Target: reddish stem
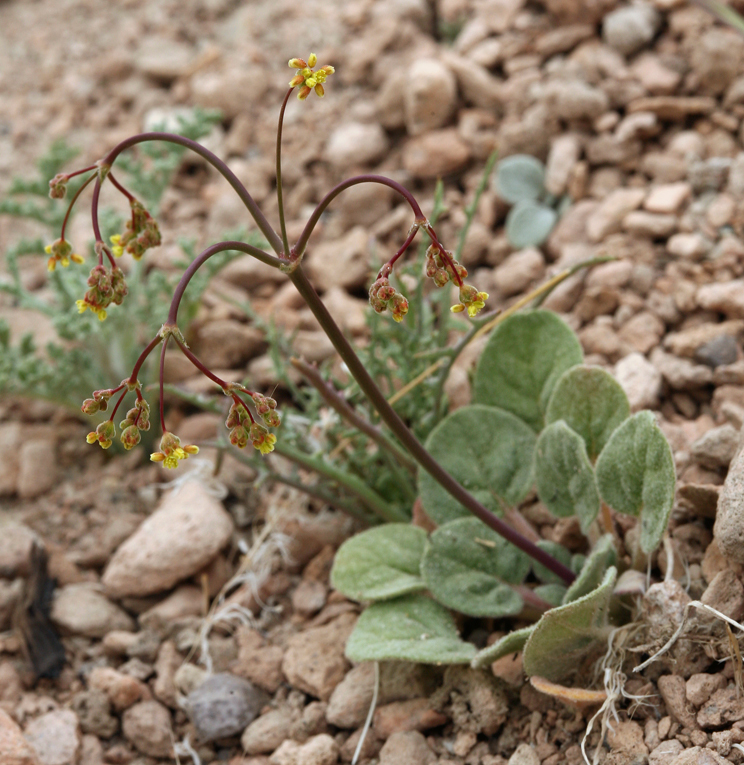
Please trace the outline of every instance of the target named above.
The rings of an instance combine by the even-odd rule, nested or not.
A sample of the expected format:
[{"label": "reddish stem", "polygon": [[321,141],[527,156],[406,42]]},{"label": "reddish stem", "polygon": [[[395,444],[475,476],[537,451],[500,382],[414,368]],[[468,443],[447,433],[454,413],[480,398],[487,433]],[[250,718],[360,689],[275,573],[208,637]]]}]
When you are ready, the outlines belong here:
[{"label": "reddish stem", "polygon": [[118,190],[127,198],[130,203],[137,200],[122,184],[117,181],[111,172],[108,173],[108,178],[117,190]]},{"label": "reddish stem", "polygon": [[[130,376],[128,382],[132,384],[136,383],[139,371],[147,358],[154,348],[164,339],[158,334],[153,338],[140,355],[137,360]],[[141,392],[137,391],[138,398],[142,398]]]},{"label": "reddish stem", "polygon": [[176,343],[188,360],[203,374],[218,385],[224,390],[228,387],[228,383],[220,378],[209,370],[193,353],[190,349],[175,336],[173,336]]},{"label": "reddish stem", "polygon": [[159,404],[161,429],[162,433],[166,432],[164,417],[164,373],[165,355],[168,341],[170,336],[166,335],[163,340],[160,357],[159,372]]},{"label": "reddish stem", "polygon": [[111,414],[110,419],[113,422],[115,416],[117,411],[128,391],[126,387],[122,392]]},{"label": "reddish stem", "polygon": [[[61,228],[60,238],[64,241],[65,235],[65,230],[74,205],[84,189],[96,176],[94,174],[87,178],[74,195],[71,200],[65,215]],[[80,173],[85,171],[79,171]]]}]

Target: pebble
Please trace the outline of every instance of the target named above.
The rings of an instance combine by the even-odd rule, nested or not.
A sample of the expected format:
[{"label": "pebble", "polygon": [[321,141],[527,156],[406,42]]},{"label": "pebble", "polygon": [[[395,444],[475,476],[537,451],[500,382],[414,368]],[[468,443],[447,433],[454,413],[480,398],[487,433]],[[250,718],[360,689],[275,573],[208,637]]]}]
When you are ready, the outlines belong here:
[{"label": "pebble", "polygon": [[81,729],[84,733],[93,734],[101,738],[110,738],[119,728],[119,720],[111,714],[111,703],[105,692],[97,689],[90,689],[73,695],[71,706],[73,711],[79,720]]},{"label": "pebble", "polygon": [[637,721],[632,720],[618,721],[607,734],[607,742],[612,753],[610,762],[619,762],[636,763],[645,762],[648,755],[648,749],[644,741],[643,730]]},{"label": "pebble", "polygon": [[363,662],[350,670],[334,690],[330,698],[326,712],[326,718],[329,723],[339,728],[354,729],[362,725],[368,713],[372,698],[374,683],[374,667],[372,662]]},{"label": "pebble", "polygon": [[[22,430],[20,422],[2,422],[0,426],[0,496],[6,496],[13,495],[16,491],[20,466],[19,454],[22,443]],[[6,546],[12,549],[8,543],[0,542],[0,566],[3,561]]]},{"label": "pebble", "polygon": [[5,765],[42,765],[34,749],[24,737],[20,728],[10,715],[0,708],[0,752],[3,756]]},{"label": "pebble", "polygon": [[239,734],[255,719],[266,700],[265,694],[257,689],[248,681],[230,673],[223,672],[211,676],[188,695],[184,706],[202,741],[211,741]]},{"label": "pebble", "polygon": [[690,62],[695,73],[697,82],[696,91],[706,95],[721,95],[740,73],[744,52],[741,39],[733,29],[721,28],[713,26],[704,32],[691,48]]},{"label": "pebble", "polygon": [[172,752],[173,733],[171,726],[171,717],[168,709],[156,701],[148,700],[139,702],[125,711],[122,718],[122,730],[125,738],[141,753],[152,757],[161,758],[170,757]]},{"label": "pebble", "polygon": [[692,191],[690,184],[686,182],[663,184],[652,187],[643,204],[644,209],[650,212],[662,214],[675,214],[679,213],[683,205],[690,199]]},{"label": "pebble", "polygon": [[209,109],[219,109],[227,120],[237,117],[246,104],[258,104],[268,88],[271,79],[259,64],[253,64],[227,67],[221,70],[205,69],[196,73],[191,79],[191,103]]},{"label": "pebble", "polygon": [[613,191],[603,200],[587,222],[587,233],[590,240],[594,242],[600,242],[610,234],[620,231],[623,218],[630,212],[638,208],[642,203],[646,195],[645,189],[635,188],[621,188]]},{"label": "pebble", "polygon": [[248,755],[270,753],[277,749],[286,740],[290,738],[292,727],[296,717],[288,708],[271,710],[257,718],[247,726],[241,737],[241,746]]},{"label": "pebble", "polygon": [[535,749],[532,745],[525,743],[520,743],[508,761],[508,765],[539,765],[540,759]]},{"label": "pebble", "polygon": [[272,694],[276,692],[284,679],[281,668],[284,652],[281,647],[273,645],[267,645],[259,632],[246,626],[241,626],[236,633],[236,637],[238,648],[238,657],[231,667],[231,671],[238,676],[243,677]]},{"label": "pebble", "polygon": [[179,654],[173,641],[169,640],[163,642],[159,650],[154,667],[156,676],[152,686],[154,697],[170,708],[178,708],[177,693],[174,677],[176,672],[183,661],[183,657]]},{"label": "pebble", "polygon": [[744,280],[740,279],[734,281],[713,283],[701,286],[697,292],[696,298],[699,305],[702,309],[717,311],[723,313],[729,318],[744,318]]},{"label": "pebble", "polygon": [[194,57],[194,51],[191,46],[168,38],[149,36],[133,58],[136,68],[143,73],[164,84],[168,84],[180,77],[185,75]]},{"label": "pebble", "polygon": [[199,328],[194,343],[196,352],[202,361],[208,368],[223,369],[229,369],[237,367],[260,353],[265,347],[265,337],[261,331],[235,319],[227,318],[212,319]]},{"label": "pebble", "polygon": [[344,647],[356,621],[356,614],[346,613],[326,625],[312,628],[291,637],[288,641],[282,664],[282,670],[291,685],[321,700],[329,700],[334,689],[345,676],[348,666],[344,653]]},{"label": "pebble", "polygon": [[171,623],[189,616],[202,616],[204,607],[204,596],[201,589],[193,585],[182,585],[174,590],[171,594],[146,611],[139,615],[138,621],[141,628],[147,630],[151,630],[165,634]]},{"label": "pebble", "polygon": [[77,765],[81,742],[78,718],[72,710],[54,710],[34,719],[26,726],[25,733],[26,739],[35,750],[41,765]]},{"label": "pebble", "polygon": [[407,74],[404,102],[406,127],[409,135],[417,136],[445,126],[453,115],[457,102],[457,82],[454,74],[443,62],[435,58],[417,58],[411,65]]},{"label": "pebble", "polygon": [[716,730],[737,721],[744,719],[744,698],[740,698],[735,688],[724,688],[713,693],[708,701],[698,712],[696,720],[699,727],[705,730]]},{"label": "pebble", "polygon": [[99,690],[105,693],[113,706],[118,711],[125,710],[141,700],[150,698],[150,692],[148,686],[141,681],[123,673],[111,667],[94,667],[87,679],[89,688]]},{"label": "pebble", "polygon": [[694,728],[696,727],[695,717],[690,710],[687,704],[685,679],[678,675],[663,675],[657,679],[657,686],[666,706],[668,713],[678,722],[684,726]]},{"label": "pebble", "polygon": [[380,752],[379,759],[381,765],[434,765],[437,761],[437,757],[428,745],[423,735],[419,731],[395,732],[387,739]]},{"label": "pebble", "polygon": [[712,693],[723,688],[727,685],[727,680],[723,674],[698,673],[693,675],[686,681],[686,696],[688,701],[694,706],[699,708],[708,701]]},{"label": "pebble", "polygon": [[378,707],[374,714],[374,729],[378,737],[384,740],[395,732],[416,730],[422,731],[443,725],[447,722],[448,717],[433,709],[429,697],[424,697],[402,701],[397,701]]},{"label": "pebble", "polygon": [[713,375],[712,370],[705,365],[695,364],[687,359],[680,358],[664,352],[659,348],[655,348],[651,355],[650,361],[661,373],[664,378],[674,390],[686,390],[698,388],[711,383]]},{"label": "pebble", "polygon": [[651,42],[659,27],[661,20],[659,13],[651,5],[644,3],[640,3],[619,8],[605,15],[602,25],[602,38],[611,47],[625,55],[630,55],[636,52]]},{"label": "pebble", "polygon": [[635,236],[653,239],[665,239],[675,232],[678,224],[676,216],[668,214],[659,214],[638,210],[631,212],[623,218],[622,225],[623,230]]},{"label": "pebble", "polygon": [[334,765],[338,762],[339,748],[337,744],[329,734],[321,734],[311,738],[302,745],[292,740],[285,741],[274,753],[269,759],[270,765]]},{"label": "pebble", "polygon": [[378,123],[347,122],[338,126],[331,132],[324,151],[325,157],[335,166],[342,169],[346,169],[354,166],[372,164],[384,157],[389,148],[389,142],[383,127]]},{"label": "pebble", "polygon": [[649,311],[641,311],[630,318],[621,328],[618,333],[620,339],[635,351],[645,354],[660,344],[665,331],[665,325],[655,314]]},{"label": "pebble", "polygon": [[710,251],[712,246],[710,242],[698,232],[680,232],[670,237],[666,244],[666,249],[669,254],[684,260],[697,261],[701,259]]},{"label": "pebble", "polygon": [[350,290],[359,288],[366,284],[370,273],[369,255],[370,235],[364,226],[355,226],[343,238],[333,241],[323,242],[308,252],[303,263],[315,288],[323,293],[335,288]]},{"label": "pebble", "polygon": [[[740,621],[744,615],[744,587],[735,572],[729,568],[719,572],[708,585],[700,599],[702,603],[722,613],[735,621]],[[709,615],[707,622],[711,623],[716,617]]]},{"label": "pebble", "polygon": [[[730,336],[733,341],[744,333],[744,321],[738,320],[731,320],[718,323],[708,322],[667,334],[664,340],[664,348],[678,356],[694,358],[700,348],[724,336]],[[703,363],[702,359],[697,359]]]},{"label": "pebble", "polygon": [[[24,525],[12,522],[0,523],[0,576],[9,579],[13,579],[18,576],[26,576],[30,573],[31,554],[34,543],[38,541],[37,535],[30,529]],[[3,435],[0,431],[0,439]]]},{"label": "pebble", "polygon": [[545,272],[545,261],[543,255],[537,248],[531,247],[511,254],[495,269],[494,276],[497,287],[504,296],[508,296],[521,293],[534,281],[541,278]]},{"label": "pebble", "polygon": [[101,638],[112,629],[130,631],[135,630],[135,621],[122,609],[108,599],[97,584],[79,583],[65,586],[55,591],[51,612],[52,621],[64,630],[72,634],[95,638]]},{"label": "pebble", "polygon": [[233,530],[233,522],[220,501],[210,494],[200,482],[191,480],[165,496],[158,507],[116,551],[103,574],[102,581],[109,597],[143,596],[169,589],[180,581],[197,573],[212,560],[227,543]]},{"label": "pebble", "polygon": [[410,138],[404,145],[402,159],[405,170],[416,178],[427,179],[432,179],[453,174],[465,168],[470,159],[470,150],[468,146],[460,137],[456,129],[452,128],[441,129]]},{"label": "pebble", "polygon": [[701,345],[695,350],[694,357],[696,361],[707,365],[714,369],[718,367],[732,364],[736,362],[739,354],[739,350],[737,342],[733,336],[726,334],[722,334]]},{"label": "pebble", "polygon": [[[17,489],[18,496],[23,499],[31,499],[39,496],[49,491],[58,481],[56,446],[53,440],[45,438],[25,441],[20,447]],[[39,470],[40,465],[44,465],[44,470]]]},{"label": "pebble", "polygon": [[302,579],[292,594],[291,599],[293,610],[302,617],[309,617],[321,610],[325,604],[327,599],[327,586],[321,582]]},{"label": "pebble", "polygon": [[691,447],[691,455],[702,466],[712,470],[716,470],[728,467],[736,452],[739,440],[739,431],[728,423],[710,430],[694,442]]},{"label": "pebble", "polygon": [[566,121],[592,120],[607,111],[609,104],[609,100],[606,94],[600,89],[591,85],[580,79],[574,80],[557,80],[549,83],[543,89],[541,100],[553,116]]},{"label": "pebble", "polygon": [[660,371],[639,352],[628,354],[616,364],[614,373],[616,378],[628,397],[631,408],[634,411],[650,408],[655,408],[658,404],[662,388],[662,376]]},{"label": "pebble", "polygon": [[722,554],[727,558],[738,563],[744,563],[744,507],[741,502],[741,498],[744,494],[744,450],[740,450],[735,456],[730,465],[719,499],[714,531],[714,536]]},{"label": "pebble", "polygon": [[581,155],[581,138],[575,134],[568,133],[557,136],[552,142],[546,163],[544,185],[547,192],[559,196],[566,192],[569,182]]}]

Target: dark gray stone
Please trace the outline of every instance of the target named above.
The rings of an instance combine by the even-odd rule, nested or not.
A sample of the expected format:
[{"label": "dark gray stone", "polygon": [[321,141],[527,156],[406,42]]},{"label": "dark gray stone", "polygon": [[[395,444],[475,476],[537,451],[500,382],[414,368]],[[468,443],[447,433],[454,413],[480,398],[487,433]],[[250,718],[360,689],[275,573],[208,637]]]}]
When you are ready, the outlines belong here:
[{"label": "dark gray stone", "polygon": [[735,338],[729,335],[723,334],[705,343],[697,348],[695,352],[695,360],[714,368],[719,366],[732,364],[737,360],[738,354],[738,347]]}]

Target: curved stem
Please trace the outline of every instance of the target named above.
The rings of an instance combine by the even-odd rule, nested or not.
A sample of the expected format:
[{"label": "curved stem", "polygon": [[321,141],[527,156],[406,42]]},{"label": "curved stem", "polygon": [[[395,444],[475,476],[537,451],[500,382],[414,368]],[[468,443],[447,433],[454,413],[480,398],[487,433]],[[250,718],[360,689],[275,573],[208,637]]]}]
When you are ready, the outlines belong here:
[{"label": "curved stem", "polygon": [[164,373],[165,357],[167,345],[170,336],[168,335],[164,337],[161,350],[159,370],[159,406],[161,430],[163,434],[166,432],[166,428],[164,418]]},{"label": "curved stem", "polygon": [[[148,132],[133,136],[117,144],[106,156],[102,161],[102,165],[105,169],[110,167],[121,152],[139,143],[158,140],[173,143],[189,149],[203,158],[217,170],[228,182],[236,192],[250,213],[259,229],[277,254],[281,255],[283,251],[282,241],[271,226],[250,194],[232,170],[212,152],[197,142],[183,136],[164,132]],[[101,240],[97,217],[98,209],[98,197],[100,192],[101,178],[99,174],[94,192],[93,211],[93,226],[97,241]]]},{"label": "curved stem", "polygon": [[290,251],[286,226],[283,198],[283,189],[281,163],[281,146],[284,116],[289,97],[295,88],[290,88],[287,92],[281,105],[277,129],[276,148],[276,174],[277,192],[278,212],[280,223],[282,241],[285,255],[289,257]]},{"label": "curved stem", "polygon": [[93,174],[84,181],[76,192],[71,200],[63,220],[61,228],[60,238],[64,240],[66,227],[68,223],[71,212],[77,200],[83,191],[96,176]]},{"label": "curved stem", "polygon": [[189,282],[199,268],[211,257],[220,252],[231,250],[235,250],[249,254],[266,264],[276,268],[287,262],[282,258],[275,257],[252,245],[238,241],[225,241],[213,245],[205,249],[198,257],[193,260],[182,276],[174,292],[167,320],[168,324],[176,324],[179,305],[182,297]]},{"label": "curved stem", "polygon": [[367,182],[376,183],[390,187],[406,200],[410,206],[415,216],[415,223],[422,224],[426,219],[420,207],[414,197],[405,187],[393,180],[384,176],[372,174],[363,174],[348,179],[336,185],[321,201],[314,210],[294,248],[293,254],[297,259],[302,256],[313,231],[323,213],[336,196],[352,186]]},{"label": "curved stem", "polygon": [[139,371],[144,362],[155,347],[162,341],[162,337],[158,334],[153,338],[140,355],[137,360],[128,381],[135,384]]},{"label": "curved stem", "polygon": [[425,470],[458,502],[496,532],[568,583],[575,579],[575,575],[571,570],[521,535],[479,502],[456,481],[429,453],[407,427],[385,398],[318,296],[301,267],[297,267],[289,276],[353,376],[384,422],[419,464]]}]

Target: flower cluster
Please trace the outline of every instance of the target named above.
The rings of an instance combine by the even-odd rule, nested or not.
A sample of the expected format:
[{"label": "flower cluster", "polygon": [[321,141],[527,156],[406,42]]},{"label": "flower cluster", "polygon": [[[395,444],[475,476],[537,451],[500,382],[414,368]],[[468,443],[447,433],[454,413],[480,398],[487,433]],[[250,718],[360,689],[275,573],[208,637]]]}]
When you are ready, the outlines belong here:
[{"label": "flower cluster", "polygon": [[86,439],[87,443],[92,444],[98,442],[102,449],[107,449],[112,445],[116,432],[115,426],[112,420],[110,419],[103,422],[97,426],[96,430],[87,434]]},{"label": "flower cluster", "polygon": [[390,307],[393,318],[396,322],[400,322],[408,312],[409,305],[407,299],[390,285],[389,279],[385,276],[378,276],[377,280],[371,286],[369,292],[370,304],[377,313],[382,313]]},{"label": "flower cluster", "polygon": [[432,278],[437,287],[444,287],[450,280],[454,283],[461,283],[468,273],[465,267],[458,262],[450,251],[445,251],[447,258],[443,257],[442,249],[436,245],[432,244],[426,251],[426,257],[425,272],[427,277]]},{"label": "flower cluster", "polygon": [[485,307],[485,301],[490,296],[485,292],[479,292],[474,286],[462,284],[459,294],[460,303],[452,306],[450,310],[454,313],[458,313],[467,310],[469,316],[474,317]]},{"label": "flower cluster", "polygon": [[45,251],[50,257],[46,266],[50,272],[55,270],[57,263],[64,267],[68,267],[71,261],[75,263],[80,264],[84,262],[83,257],[77,254],[72,252],[72,246],[65,239],[61,238],[50,244],[45,247]]},{"label": "flower cluster", "polygon": [[[250,440],[254,447],[263,454],[267,454],[273,451],[276,440],[276,436],[268,431],[268,428],[254,421],[245,405],[238,399],[234,399],[234,403],[231,405],[225,425],[229,430],[230,443],[239,448],[245,448]],[[258,413],[269,427],[277,427],[280,423],[280,419],[275,410],[276,402],[273,398],[265,397],[255,392],[252,396]]]},{"label": "flower cluster", "polygon": [[92,268],[87,283],[89,288],[82,299],[77,300],[76,303],[79,313],[89,310],[98,316],[99,320],[103,321],[107,315],[106,308],[112,303],[120,305],[127,294],[128,290],[122,270],[114,266],[109,273],[103,265],[99,264]]},{"label": "flower cluster", "polygon": [[64,199],[67,191],[67,185],[69,181],[69,175],[62,173],[57,173],[49,182],[49,197],[52,199]]},{"label": "flower cluster", "polygon": [[124,233],[111,236],[112,249],[115,256],[120,257],[125,251],[130,253],[137,261],[143,256],[146,250],[161,245],[161,236],[157,222],[149,213],[140,202],[133,198],[129,201],[132,212],[131,219],[127,221]]},{"label": "flower cluster", "polygon": [[144,398],[138,398],[134,407],[128,411],[125,419],[120,422],[121,433],[120,440],[126,450],[130,450],[139,443],[141,438],[140,431],[148,431],[150,428],[150,406]]},{"label": "flower cluster", "polygon": [[188,456],[197,454],[199,450],[198,446],[194,445],[187,445],[181,446],[180,439],[171,432],[165,431],[160,442],[160,451],[151,454],[150,459],[154,462],[162,462],[165,467],[171,469],[177,468],[180,461],[188,458]]},{"label": "flower cluster", "polygon": [[289,67],[298,70],[296,74],[289,83],[290,88],[301,86],[298,95],[298,100],[305,100],[312,90],[321,98],[324,94],[323,84],[329,75],[335,72],[334,66],[326,65],[316,70],[313,69],[317,62],[317,54],[311,53],[307,61],[300,58],[296,58],[290,59],[288,63]]}]

